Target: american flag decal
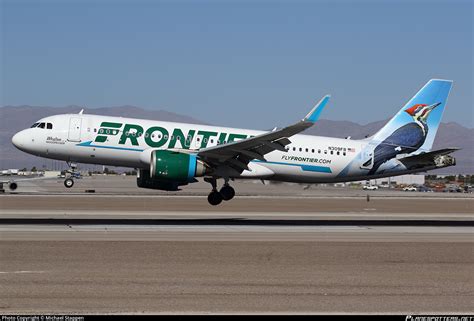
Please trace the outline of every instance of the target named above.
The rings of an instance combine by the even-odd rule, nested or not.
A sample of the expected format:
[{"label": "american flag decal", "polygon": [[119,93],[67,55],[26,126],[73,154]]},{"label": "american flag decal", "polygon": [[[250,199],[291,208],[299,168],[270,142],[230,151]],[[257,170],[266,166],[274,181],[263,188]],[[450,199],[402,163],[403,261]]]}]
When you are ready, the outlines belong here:
[{"label": "american flag decal", "polygon": [[355,152],[355,148],[348,148],[348,152]]}]

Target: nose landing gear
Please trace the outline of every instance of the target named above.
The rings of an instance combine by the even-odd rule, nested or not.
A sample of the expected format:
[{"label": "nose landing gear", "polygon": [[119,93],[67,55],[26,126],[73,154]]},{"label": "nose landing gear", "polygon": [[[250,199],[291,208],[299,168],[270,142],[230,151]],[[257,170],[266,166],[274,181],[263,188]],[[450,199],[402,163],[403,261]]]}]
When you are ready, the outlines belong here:
[{"label": "nose landing gear", "polygon": [[75,178],[78,179],[82,178],[80,172],[76,171],[77,167],[77,163],[67,162],[68,166],[69,166],[70,170],[65,171],[71,175],[64,180],[64,185],[66,188],[70,188],[73,187]]},{"label": "nose landing gear", "polygon": [[71,188],[74,184],[74,180],[71,178],[66,178],[64,181],[64,186],[67,188]]},{"label": "nose landing gear", "polygon": [[224,185],[220,190],[221,191],[217,191],[217,185],[216,178],[205,178],[204,180],[212,185],[212,190],[208,196],[208,201],[211,205],[215,206],[220,204],[223,200],[226,201],[231,200],[235,195],[235,190],[228,183],[228,179],[225,180],[225,184]]}]

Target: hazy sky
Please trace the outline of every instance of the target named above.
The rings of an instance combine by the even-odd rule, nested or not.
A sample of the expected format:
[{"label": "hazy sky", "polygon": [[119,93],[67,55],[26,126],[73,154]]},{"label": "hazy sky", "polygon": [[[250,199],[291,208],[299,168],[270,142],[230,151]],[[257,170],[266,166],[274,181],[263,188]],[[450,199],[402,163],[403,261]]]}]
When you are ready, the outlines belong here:
[{"label": "hazy sky", "polygon": [[74,104],[90,107],[134,105],[150,109],[163,109],[191,116],[214,124],[262,129],[285,125],[301,119],[324,94],[332,94],[332,99],[321,118],[354,121],[362,124],[390,117],[431,78],[451,79],[455,81],[443,120],[457,122],[474,128],[473,103],[473,1],[466,1],[267,1],[43,1],[1,0],[1,80],[0,105],[35,105],[62,106]]}]

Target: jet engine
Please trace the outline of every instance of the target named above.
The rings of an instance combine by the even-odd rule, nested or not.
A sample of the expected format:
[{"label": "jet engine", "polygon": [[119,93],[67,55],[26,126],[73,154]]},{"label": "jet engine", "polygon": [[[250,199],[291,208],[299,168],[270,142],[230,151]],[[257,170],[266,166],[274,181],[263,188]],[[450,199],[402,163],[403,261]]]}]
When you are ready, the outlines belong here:
[{"label": "jet engine", "polygon": [[208,167],[201,161],[197,159],[196,155],[164,150],[153,150],[150,155],[150,170],[139,169],[137,177],[137,186],[143,188],[156,189],[170,191],[174,191],[179,190],[179,186],[187,185],[188,183],[197,181],[195,177],[204,176],[208,171]]},{"label": "jet engine", "polygon": [[150,170],[139,169],[137,175],[137,186],[141,188],[153,189],[169,191],[178,191],[180,186],[187,185],[189,182],[176,182],[158,179],[150,177]]},{"label": "jet engine", "polygon": [[193,178],[205,175],[207,171],[206,165],[201,161],[197,159],[196,155],[179,152],[164,150],[155,150],[151,152],[150,171],[151,178],[156,178],[161,180],[179,182],[188,182],[193,180]]}]

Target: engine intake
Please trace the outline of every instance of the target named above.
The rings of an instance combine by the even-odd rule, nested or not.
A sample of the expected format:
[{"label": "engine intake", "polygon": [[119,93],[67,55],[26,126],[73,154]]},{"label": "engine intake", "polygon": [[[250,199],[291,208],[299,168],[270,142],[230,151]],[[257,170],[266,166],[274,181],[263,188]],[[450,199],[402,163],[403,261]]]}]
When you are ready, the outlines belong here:
[{"label": "engine intake", "polygon": [[193,180],[193,178],[205,175],[207,171],[207,167],[202,161],[198,160],[195,154],[190,154],[166,150],[155,150],[151,153],[150,172],[150,177],[168,181],[181,182],[188,182]]}]

